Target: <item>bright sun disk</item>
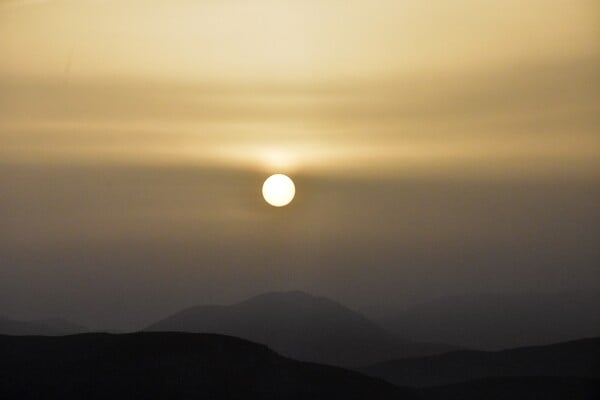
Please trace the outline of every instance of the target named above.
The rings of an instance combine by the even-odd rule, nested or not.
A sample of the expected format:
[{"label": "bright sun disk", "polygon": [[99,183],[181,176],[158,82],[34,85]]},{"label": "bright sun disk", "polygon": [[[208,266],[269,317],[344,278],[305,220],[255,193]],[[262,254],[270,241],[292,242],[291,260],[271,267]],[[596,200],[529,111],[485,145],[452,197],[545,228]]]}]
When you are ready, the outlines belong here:
[{"label": "bright sun disk", "polygon": [[267,203],[276,207],[282,207],[288,205],[293,199],[295,195],[295,186],[292,180],[288,176],[281,174],[275,174],[266,179],[262,188],[262,194]]}]

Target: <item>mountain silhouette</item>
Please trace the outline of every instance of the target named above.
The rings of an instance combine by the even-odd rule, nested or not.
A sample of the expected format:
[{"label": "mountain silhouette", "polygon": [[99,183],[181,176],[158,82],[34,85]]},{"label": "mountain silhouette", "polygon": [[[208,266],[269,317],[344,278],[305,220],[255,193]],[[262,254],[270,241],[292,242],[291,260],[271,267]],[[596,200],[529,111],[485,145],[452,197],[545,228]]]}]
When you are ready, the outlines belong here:
[{"label": "mountain silhouette", "polygon": [[141,332],[129,334],[94,333],[56,337],[24,336],[0,336],[0,398],[8,400],[49,399],[287,399],[417,399],[415,393],[409,389],[397,387],[384,381],[341,368],[301,362],[282,357],[265,346],[237,338],[210,334]]},{"label": "mountain silhouette", "polygon": [[446,297],[411,307],[403,312],[380,320],[381,325],[391,332],[396,332],[425,341],[447,343],[472,349],[491,350],[549,344],[582,338],[600,336],[600,291],[589,291],[578,293],[533,293],[511,294],[478,294]]},{"label": "mountain silhouette", "polygon": [[419,343],[403,340],[387,332],[378,325],[359,314],[331,300],[296,291],[294,292],[275,292],[263,294],[237,304],[226,306],[200,306],[187,309],[149,326],[146,331],[174,331],[215,333],[235,336],[264,344],[285,355],[296,359],[343,366],[358,366],[389,359],[440,353],[456,349],[447,345]]},{"label": "mountain silhouette", "polygon": [[87,328],[69,321],[61,319],[49,319],[30,321],[21,321],[0,317],[0,335],[35,335],[52,336],[69,335],[79,333],[88,332]]},{"label": "mountain silhouette", "polygon": [[485,378],[456,384],[427,388],[420,391],[425,400],[522,400],[540,399],[549,400],[596,400],[600,398],[600,380],[596,379],[568,377],[499,377],[495,378]]},{"label": "mountain silhouette", "polygon": [[600,378],[600,338],[590,338],[544,346],[527,347],[493,352],[477,351],[459,351],[428,357],[382,362],[359,370],[369,375],[383,378],[392,383],[400,385],[425,386],[444,385],[482,378],[499,377],[559,377]]}]

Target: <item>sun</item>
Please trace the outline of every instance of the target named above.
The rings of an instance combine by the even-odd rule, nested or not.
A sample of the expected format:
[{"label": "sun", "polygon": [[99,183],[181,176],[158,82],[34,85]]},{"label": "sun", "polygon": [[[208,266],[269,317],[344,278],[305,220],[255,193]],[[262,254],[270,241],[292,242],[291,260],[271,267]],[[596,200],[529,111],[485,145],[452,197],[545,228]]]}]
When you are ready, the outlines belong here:
[{"label": "sun", "polygon": [[281,174],[275,174],[266,179],[262,188],[262,193],[264,198],[267,203],[275,207],[282,207],[287,205],[294,199],[295,193],[295,186],[293,181],[288,176]]}]

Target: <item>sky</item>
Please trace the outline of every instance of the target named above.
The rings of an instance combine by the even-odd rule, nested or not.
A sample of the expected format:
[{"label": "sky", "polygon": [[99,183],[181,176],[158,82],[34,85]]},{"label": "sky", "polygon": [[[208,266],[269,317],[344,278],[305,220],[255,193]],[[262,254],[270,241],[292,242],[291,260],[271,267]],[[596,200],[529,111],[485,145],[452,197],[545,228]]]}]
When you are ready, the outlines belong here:
[{"label": "sky", "polygon": [[[330,297],[363,312],[380,314],[446,295],[479,292],[583,291],[598,288],[600,163],[600,8],[596,0],[380,1],[103,0],[9,1],[0,1],[0,314],[20,319],[62,316],[94,327],[135,330],[181,308],[196,304],[233,302],[264,291],[296,289]],[[270,174],[282,172],[295,179],[297,197],[289,207],[271,208],[261,199],[261,184]]]}]

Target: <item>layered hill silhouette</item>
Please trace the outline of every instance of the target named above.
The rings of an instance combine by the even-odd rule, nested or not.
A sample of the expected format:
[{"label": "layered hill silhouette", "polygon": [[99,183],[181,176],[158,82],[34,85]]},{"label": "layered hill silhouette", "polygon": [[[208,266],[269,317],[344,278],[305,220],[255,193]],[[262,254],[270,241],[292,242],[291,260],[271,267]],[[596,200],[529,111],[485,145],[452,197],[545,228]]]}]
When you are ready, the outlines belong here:
[{"label": "layered hill silhouette", "polygon": [[412,390],[395,386],[384,381],[341,368],[301,362],[282,357],[265,346],[233,337],[209,334],[165,333],[144,332],[128,334],[95,333],[56,337],[20,336],[0,336],[0,398],[8,400],[16,399],[250,399],[413,399],[418,398]]},{"label": "layered hill silhouette", "polygon": [[538,399],[551,400],[597,400],[600,396],[600,380],[596,379],[569,377],[500,377],[496,378],[485,378],[457,384],[421,389],[421,395],[428,400],[524,400]]},{"label": "layered hill silhouette", "polygon": [[484,350],[498,350],[517,347],[549,344],[582,338],[600,336],[600,291],[589,291],[578,293],[534,293],[512,294],[477,294],[447,297],[414,306],[404,311],[379,320],[382,326],[391,332],[396,332],[425,341],[448,343],[466,348]]},{"label": "layered hill silhouette", "polygon": [[0,335],[34,335],[53,336],[68,335],[86,332],[89,330],[85,327],[62,319],[48,319],[32,321],[22,321],[1,317],[0,318]]},{"label": "layered hill silhouette", "polygon": [[494,352],[476,351],[458,351],[429,357],[382,362],[359,370],[364,373],[381,378],[398,385],[423,386],[445,385],[486,378],[535,377],[564,377],[594,379],[600,379],[600,338],[591,338],[545,346],[527,347]]},{"label": "layered hill silhouette", "polygon": [[389,359],[420,356],[454,350],[455,347],[439,344],[419,343],[401,339],[389,333],[373,322],[359,314],[331,300],[297,292],[276,292],[260,295],[237,304],[225,306],[200,306],[187,309],[147,327],[145,331],[169,331],[215,333],[240,337],[266,345],[278,352],[296,359],[343,366],[358,366]]}]

